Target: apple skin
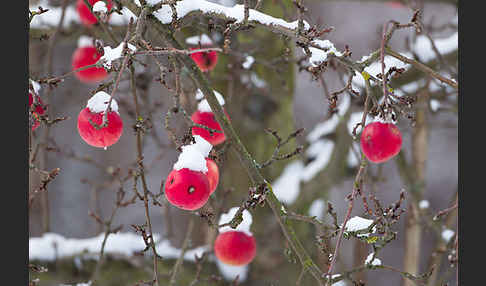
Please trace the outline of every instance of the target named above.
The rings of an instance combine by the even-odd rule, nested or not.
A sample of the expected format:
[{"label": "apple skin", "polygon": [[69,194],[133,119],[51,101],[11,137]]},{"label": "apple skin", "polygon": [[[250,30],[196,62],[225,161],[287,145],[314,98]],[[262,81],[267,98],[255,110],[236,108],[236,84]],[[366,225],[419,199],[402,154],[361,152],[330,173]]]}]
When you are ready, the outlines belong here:
[{"label": "apple skin", "polygon": [[[210,71],[214,69],[217,63],[218,59],[218,55],[216,51],[210,51],[208,52],[198,52],[190,54],[190,56],[199,68],[201,71],[206,72]],[[201,48],[199,48],[190,48],[190,50],[197,50]],[[206,47],[201,47],[204,48],[208,48]]]},{"label": "apple skin", "polygon": [[[221,126],[216,120],[213,112],[203,112],[199,111],[194,112],[191,117],[192,121],[198,124],[203,125],[215,130],[222,130]],[[192,127],[192,135],[199,135],[202,137],[214,146],[220,144],[224,142],[226,138],[224,133],[215,133],[215,132],[211,135],[209,131],[203,128],[199,127]],[[225,112],[227,117],[229,118],[228,114]]]},{"label": "apple skin", "polygon": [[191,170],[187,168],[183,168],[179,170],[172,170],[167,177],[163,186],[164,192],[167,199],[172,205],[184,210],[195,210],[200,208],[208,201],[210,193],[209,183],[206,173]]},{"label": "apple skin", "polygon": [[214,243],[214,252],[217,258],[222,262],[226,264],[237,266],[245,265],[250,263],[254,258],[256,254],[256,243],[254,237],[245,233],[241,231],[228,231],[219,234],[216,239]]},{"label": "apple skin", "polygon": [[[39,116],[44,114],[45,113],[45,109],[43,107],[44,105],[40,97],[38,95],[37,99],[38,101],[38,105],[35,106],[35,111],[32,111],[31,115],[33,120],[32,131],[33,131],[40,125],[40,121]],[[33,103],[33,97],[32,93],[29,92],[29,111],[30,109],[30,108]]]},{"label": "apple skin", "polygon": [[[97,23],[97,19],[96,18],[85,3],[84,0],[77,0],[76,6],[76,10],[81,21],[83,25],[89,27]],[[112,0],[107,0],[105,2],[108,12],[110,11],[113,5],[112,4]],[[88,0],[88,1],[92,6],[97,2],[103,0]]]},{"label": "apple skin", "polygon": [[206,164],[208,169],[208,173],[207,175],[209,183],[210,191],[210,195],[215,191],[218,185],[219,181],[219,169],[216,163],[212,159],[206,158]]},{"label": "apple skin", "polygon": [[362,151],[369,161],[376,163],[382,163],[388,161],[400,152],[402,144],[402,136],[399,129],[392,123],[374,122],[367,125],[363,130],[360,141]]},{"label": "apple skin", "polygon": [[123,124],[122,120],[120,116],[117,112],[111,111],[109,112],[107,117],[108,121],[108,125],[98,130],[88,121],[90,120],[98,125],[102,125],[103,112],[97,113],[93,113],[86,107],[79,113],[77,125],[78,131],[82,139],[88,144],[94,147],[98,147],[102,148],[110,146],[114,144],[118,141],[122,134],[123,130]]},{"label": "apple skin", "polygon": [[[91,65],[96,63],[102,55],[98,53],[98,52],[94,46],[86,46],[77,48],[73,54],[72,59],[72,69],[75,70],[85,66]],[[92,67],[80,71],[76,71],[75,75],[81,82],[88,83],[94,83],[99,82],[103,80],[108,77],[108,72],[104,68]]]}]

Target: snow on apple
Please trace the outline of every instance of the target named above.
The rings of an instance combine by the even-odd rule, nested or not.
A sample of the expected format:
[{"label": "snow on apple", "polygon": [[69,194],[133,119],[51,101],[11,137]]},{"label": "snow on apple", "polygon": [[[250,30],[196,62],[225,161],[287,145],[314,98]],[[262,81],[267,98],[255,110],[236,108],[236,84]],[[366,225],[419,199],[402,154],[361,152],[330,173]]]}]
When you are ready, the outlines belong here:
[{"label": "snow on apple", "polygon": [[[111,100],[110,110],[108,111],[107,118],[108,121],[107,126],[101,127],[103,123],[103,118],[110,101],[110,95],[103,91],[99,91],[89,99],[86,108],[82,109],[78,116],[77,126],[78,132],[83,140],[88,144],[95,147],[105,148],[114,144],[120,139],[123,131],[123,123],[118,111],[118,106],[115,99]],[[94,126],[95,123],[98,126]]]}]

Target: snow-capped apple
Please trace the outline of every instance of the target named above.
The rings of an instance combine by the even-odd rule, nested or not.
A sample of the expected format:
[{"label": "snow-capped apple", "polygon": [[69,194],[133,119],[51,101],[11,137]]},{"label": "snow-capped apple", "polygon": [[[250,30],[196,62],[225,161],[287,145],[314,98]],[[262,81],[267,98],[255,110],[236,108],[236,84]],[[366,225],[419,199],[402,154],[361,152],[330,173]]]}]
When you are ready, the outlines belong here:
[{"label": "snow-capped apple", "polygon": [[217,164],[212,159],[208,158],[206,158],[207,165],[208,171],[207,175],[209,183],[210,190],[210,194],[211,194],[216,190],[219,180],[219,170]]},{"label": "snow-capped apple", "polygon": [[172,170],[169,174],[165,182],[165,196],[170,203],[183,210],[195,210],[201,208],[207,201],[210,194],[210,190],[208,178],[206,174],[202,172],[193,170],[186,168],[178,170]]},{"label": "snow-capped apple", "polygon": [[110,112],[108,110],[107,118],[108,122],[107,126],[102,127],[103,118],[109,102],[110,100],[110,95],[103,91],[99,91],[88,100],[87,107],[79,112],[77,124],[78,131],[82,139],[88,144],[92,146],[105,148],[112,145],[118,141],[122,134],[123,130],[123,123],[118,111],[118,106],[116,100],[112,99]]},{"label": "snow-capped apple", "polygon": [[163,188],[167,200],[173,205],[181,209],[188,210],[195,210],[200,208],[208,201],[210,194],[210,183],[208,179],[208,168],[206,158],[212,149],[212,145],[202,137],[198,135],[194,136],[194,143],[187,145],[181,147],[182,151],[179,155],[178,160],[174,165],[172,171],[170,172],[161,188]]},{"label": "snow-capped apple", "polygon": [[[83,25],[88,26],[90,26],[96,23],[97,23],[97,19],[90,10],[90,9],[86,4],[84,0],[77,0],[76,7],[77,12]],[[112,7],[112,0],[104,0],[105,6],[107,11],[106,12],[110,11]],[[96,2],[103,2],[103,0],[88,0],[89,3],[93,6],[94,6]]]},{"label": "snow-capped apple", "polygon": [[[35,96],[36,100],[37,100],[37,104],[35,104],[34,110],[29,112],[31,116],[32,122],[32,130],[34,130],[40,125],[40,121],[39,117],[45,113],[44,105],[40,97],[39,96]],[[29,111],[34,102],[34,98],[33,94],[29,92]]]},{"label": "snow-capped apple", "polygon": [[256,254],[256,243],[254,237],[249,233],[241,231],[226,231],[219,234],[216,239],[214,243],[214,252],[217,258],[222,262],[226,264],[233,265],[245,265],[251,262],[254,258]]},{"label": "snow-capped apple", "polygon": [[[189,55],[200,69],[201,71],[205,72],[213,70],[217,63],[218,59],[218,55],[216,51],[209,51],[205,52],[196,52]],[[208,46],[203,46],[205,47],[197,48],[190,48],[190,50],[195,50],[203,48],[208,48]]]},{"label": "snow-capped apple", "polygon": [[[198,124],[203,125],[211,129],[216,130],[223,131],[220,125],[216,120],[213,112],[205,112],[198,110],[192,114],[191,118],[193,122]],[[192,127],[192,135],[199,135],[205,139],[213,145],[217,145],[223,143],[226,138],[224,132],[212,132],[212,133],[208,130],[200,127],[194,126],[196,127]],[[230,117],[226,114],[228,118]]]},{"label": "snow-capped apple", "polygon": [[[97,50],[94,46],[86,46],[88,45],[78,47],[73,54],[72,59],[72,69],[75,70],[86,66],[95,64],[99,60],[102,55]],[[104,80],[108,76],[108,72],[102,67],[92,67],[75,72],[75,76],[82,82],[89,83],[95,83]]]},{"label": "snow-capped apple", "polygon": [[387,123],[376,121],[365,126],[361,135],[361,148],[365,156],[372,162],[377,163],[381,163],[386,161],[397,155],[400,151],[402,144],[402,137],[399,129],[392,123]]}]

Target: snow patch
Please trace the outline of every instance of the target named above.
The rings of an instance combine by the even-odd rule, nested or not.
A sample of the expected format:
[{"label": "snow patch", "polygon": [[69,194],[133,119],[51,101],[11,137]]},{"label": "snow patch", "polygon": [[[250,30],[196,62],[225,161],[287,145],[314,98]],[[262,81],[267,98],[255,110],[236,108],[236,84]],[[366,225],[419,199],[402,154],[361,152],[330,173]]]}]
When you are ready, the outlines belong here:
[{"label": "snow patch", "polygon": [[[351,114],[347,126],[349,134],[352,135],[353,130],[356,125],[356,124],[361,123],[363,115],[363,112],[361,111],[359,112],[355,112]],[[359,134],[361,131],[363,126],[359,125],[356,130],[356,134]],[[373,119],[371,116],[367,115],[366,120],[368,123],[372,121]]]},{"label": "snow patch", "polygon": [[30,79],[30,83],[31,83],[35,94],[39,94],[38,93],[41,88],[41,85],[37,82],[34,81]]},{"label": "snow patch", "polygon": [[[198,105],[197,109],[201,112],[212,112],[212,111],[209,104],[205,98],[204,100],[204,95],[200,89],[199,88],[196,92],[196,100],[201,100],[198,104]],[[218,101],[221,106],[224,106],[225,102],[224,98],[223,97],[220,93],[215,90],[213,90],[214,94],[216,97]]]},{"label": "snow patch", "polygon": [[440,101],[439,101],[435,99],[431,99],[430,102],[430,106],[432,111],[435,112],[439,109],[441,105]]},{"label": "snow patch", "polygon": [[216,260],[217,266],[218,268],[223,277],[228,281],[233,281],[238,275],[238,281],[241,282],[246,281],[247,277],[249,266],[250,265],[236,266],[225,264],[218,259]]},{"label": "snow patch", "polygon": [[246,61],[242,63],[242,67],[245,69],[249,69],[251,67],[255,60],[254,57],[250,56],[246,56],[245,60]]},{"label": "snow patch", "polygon": [[449,229],[444,229],[441,234],[443,240],[447,242],[449,242],[455,234],[455,232]]},{"label": "snow patch", "polygon": [[[114,49],[109,46],[104,47],[104,55],[98,60],[104,63],[102,64],[107,68],[111,68],[112,62],[113,61],[118,59],[122,57],[124,42],[122,42],[115,48]],[[127,43],[127,46],[132,53],[136,51],[136,47],[129,43]]]},{"label": "snow patch", "polygon": [[206,158],[209,154],[212,148],[211,144],[199,135],[194,135],[195,143],[187,145],[181,147],[182,151],[179,155],[178,160],[173,167],[174,170],[180,170],[186,168],[195,171],[206,173],[208,172]]},{"label": "snow patch", "polygon": [[300,192],[300,175],[304,169],[304,165],[301,161],[297,160],[286,165],[283,171],[279,177],[275,180],[272,186],[273,191],[275,195],[280,201],[288,204],[292,204],[297,198]]},{"label": "snow patch", "polygon": [[322,49],[317,48],[313,47],[309,47],[311,54],[309,61],[312,66],[318,66],[323,63],[327,61],[327,58],[329,54],[333,54],[337,56],[342,56],[343,54],[335,48],[333,43],[331,41],[327,40],[314,40],[310,43],[316,45],[322,48]]},{"label": "snow patch", "polygon": [[314,201],[313,201],[309,208],[309,216],[313,217],[314,215],[317,219],[321,220],[323,217],[323,213],[325,206],[325,201],[322,199],[318,199]]},{"label": "snow patch", "polygon": [[[103,91],[99,91],[88,100],[87,105],[87,106],[91,112],[96,113],[105,112],[108,106],[108,104],[110,100],[110,95],[107,93]],[[115,99],[113,98],[111,102],[111,111],[117,112],[118,114],[118,105]]]},{"label": "snow patch", "polygon": [[[349,219],[346,225],[345,231],[350,232],[355,232],[365,230],[369,228],[372,224],[373,220],[366,219],[358,216],[352,217],[354,218]],[[365,233],[366,234],[360,234],[357,236],[364,236],[366,237],[370,235]],[[376,228],[374,227],[371,232],[374,232]]]},{"label": "snow patch", "polygon": [[108,10],[104,1],[98,1],[92,6],[93,12],[96,12],[107,13]]},{"label": "snow patch", "polygon": [[[45,9],[50,10],[42,14],[34,16],[30,24],[30,28],[38,28],[40,29],[56,27],[59,23],[62,13],[62,7],[58,6],[54,6],[50,5],[49,0],[41,0],[36,3],[29,6],[29,11],[37,11],[39,6]],[[108,23],[111,25],[115,25],[119,26],[126,25],[129,21],[130,17],[133,17],[135,21],[138,17],[127,8],[123,7],[121,11],[122,14],[114,13],[111,14]],[[73,24],[81,24],[81,22],[78,13],[77,13],[75,5],[69,5],[66,7],[65,14],[63,24],[63,28],[69,28]],[[104,3],[100,1],[96,3]],[[159,0],[155,1],[159,3]]]},{"label": "snow patch", "polygon": [[[231,226],[227,226],[221,227],[219,229],[219,233],[221,233],[229,231],[240,231],[246,233],[246,234],[251,236],[253,235],[250,229],[252,222],[252,216],[250,212],[246,210],[243,210],[242,215],[243,220],[241,222],[235,229],[231,228]],[[239,208],[240,207],[233,207],[226,213],[222,213],[219,220],[219,225],[227,223],[229,223],[233,218],[237,212]]]},{"label": "snow patch", "polygon": [[188,44],[193,45],[198,45],[200,44],[202,46],[212,45],[213,43],[213,42],[209,36],[205,34],[201,34],[203,35],[194,36],[186,38],[185,42]]},{"label": "snow patch", "polygon": [[373,257],[374,253],[370,253],[366,259],[365,261],[365,265],[369,265],[376,266],[382,265],[382,264],[381,260],[375,257],[373,260]]},{"label": "snow patch", "polygon": [[421,200],[419,203],[419,208],[421,209],[425,209],[429,208],[430,204],[429,201],[425,200]]},{"label": "snow patch", "polygon": [[314,142],[307,148],[306,153],[307,157],[315,159],[308,164],[307,164],[301,174],[302,181],[307,182],[314,178],[319,172],[326,167],[330,160],[334,146],[334,142],[326,139],[322,139]]},{"label": "snow patch", "polygon": [[[243,22],[244,18],[244,5],[235,5],[232,7],[228,7],[215,3],[204,0],[182,0],[176,2],[175,6],[177,14],[177,19],[181,19],[190,13],[199,11],[205,14],[220,14],[225,16],[229,20],[233,20],[237,23]],[[298,28],[298,21],[288,22],[282,19],[273,17],[253,9],[249,9],[249,14],[248,21],[257,23],[268,26],[282,26],[289,29],[294,30]],[[170,24],[172,21],[172,8],[168,5],[164,5],[159,9],[152,14],[163,24]],[[304,29],[309,29],[310,25],[304,20]],[[135,0],[135,3],[140,6],[139,0]]]},{"label": "snow patch", "polygon": [[[434,59],[436,55],[432,48],[432,45],[429,39],[424,35],[419,35],[416,39],[412,46],[412,50],[417,54],[420,61],[424,63]],[[450,53],[458,49],[458,31],[448,37],[440,39],[433,39],[436,47],[440,54],[442,55]]]},{"label": "snow patch", "polygon": [[90,47],[94,46],[93,42],[93,38],[89,37],[90,36],[81,35],[78,39],[78,48],[85,47]]},{"label": "snow patch", "polygon": [[[29,260],[53,261],[56,259],[70,257],[87,252],[93,254],[100,253],[102,243],[105,234],[103,233],[95,237],[82,239],[71,238],[67,238],[55,233],[45,233],[42,237],[29,238]],[[125,233],[115,233],[108,236],[104,251],[107,254],[120,254],[132,257],[133,253],[142,251],[146,246],[143,238],[139,235],[127,232]],[[158,254],[167,259],[177,259],[180,255],[182,250],[172,246],[169,240],[164,239],[156,244],[156,249]],[[204,251],[207,251],[207,247],[202,246],[186,251],[184,259],[190,261],[195,261],[195,255],[201,256]],[[160,234],[154,234],[154,241],[159,240]],[[98,256],[93,256],[96,260]]]}]

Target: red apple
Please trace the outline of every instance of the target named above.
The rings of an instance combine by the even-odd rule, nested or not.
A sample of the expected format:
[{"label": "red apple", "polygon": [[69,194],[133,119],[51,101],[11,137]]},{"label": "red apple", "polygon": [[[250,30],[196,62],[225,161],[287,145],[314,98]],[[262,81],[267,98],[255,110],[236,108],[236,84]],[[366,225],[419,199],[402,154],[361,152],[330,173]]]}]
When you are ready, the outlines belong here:
[{"label": "red apple", "polygon": [[[35,111],[32,111],[31,114],[33,122],[32,126],[32,130],[34,130],[40,125],[40,121],[39,116],[44,114],[45,113],[45,109],[43,107],[43,103],[40,97],[38,96],[36,96],[37,100],[37,104],[35,107]],[[34,97],[33,97],[32,93],[29,92],[29,110],[34,101]]]},{"label": "red apple", "polygon": [[[190,56],[194,61],[200,69],[201,71],[205,72],[213,70],[217,63],[218,57],[218,55],[216,51],[210,51],[208,52],[198,52],[190,54]],[[200,49],[202,48],[190,48],[190,50],[195,50]],[[208,48],[206,47],[201,47],[204,48]]]},{"label": "red apple", "polygon": [[184,210],[195,210],[201,208],[206,203],[209,198],[210,192],[209,182],[206,174],[186,168],[183,168],[179,170],[172,170],[169,174],[165,182],[164,192],[167,199],[172,205]]},{"label": "red apple", "polygon": [[[72,66],[73,70],[75,70],[85,66],[91,65],[96,63],[102,55],[98,53],[98,52],[94,46],[84,46],[76,49],[72,57]],[[75,72],[75,76],[81,81],[87,83],[93,83],[101,81],[105,79],[108,75],[107,71],[101,67],[92,67],[86,69]]]},{"label": "red apple", "polygon": [[[216,120],[213,112],[203,112],[199,111],[194,112],[191,118],[195,123],[206,126],[211,129],[218,130],[222,131],[220,124]],[[199,135],[202,137],[214,146],[220,144],[224,142],[226,138],[224,133],[219,133],[213,132],[212,136],[209,131],[203,128],[199,127],[192,127],[192,135]],[[228,114],[225,115],[229,118]]]},{"label": "red apple", "polygon": [[[89,8],[85,3],[84,0],[77,0],[76,7],[77,12],[80,18],[82,23],[86,26],[90,26],[98,22],[96,18],[91,12]],[[112,7],[112,0],[105,0],[106,7],[109,13]],[[102,0],[88,0],[89,3],[93,6],[95,3],[99,1],[104,1]]]},{"label": "red apple", "polygon": [[217,237],[214,244],[214,252],[217,258],[222,262],[226,264],[238,266],[239,265],[245,265],[251,262],[254,258],[256,254],[256,243],[254,237],[245,233],[241,231],[225,231],[227,232],[220,233]]},{"label": "red apple", "polygon": [[99,127],[102,123],[104,112],[91,112],[87,106],[79,113],[77,125],[78,131],[82,139],[88,144],[95,147],[102,147],[104,148],[112,145],[118,141],[122,134],[123,128],[123,123],[119,114],[114,111],[109,111],[107,117],[108,121],[108,125],[97,130],[89,121],[96,123]]},{"label": "red apple", "polygon": [[210,190],[210,194],[212,194],[216,189],[218,185],[219,179],[219,170],[217,165],[212,159],[206,158],[206,163],[208,170],[207,176],[208,178]]},{"label": "red apple", "polygon": [[377,163],[381,163],[390,159],[399,153],[402,145],[402,137],[398,128],[392,123],[373,122],[367,125],[364,129],[361,135],[361,148],[366,157],[372,162]]}]

